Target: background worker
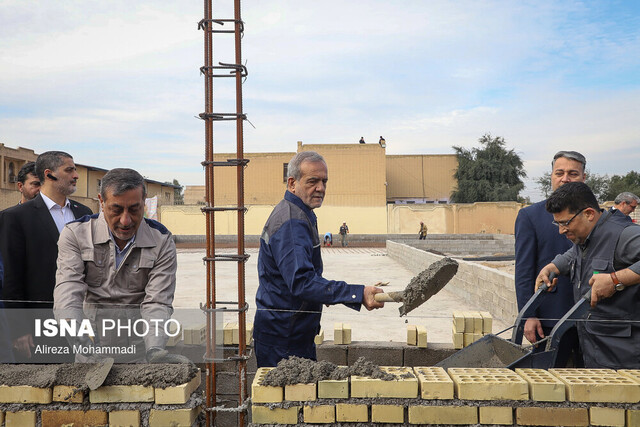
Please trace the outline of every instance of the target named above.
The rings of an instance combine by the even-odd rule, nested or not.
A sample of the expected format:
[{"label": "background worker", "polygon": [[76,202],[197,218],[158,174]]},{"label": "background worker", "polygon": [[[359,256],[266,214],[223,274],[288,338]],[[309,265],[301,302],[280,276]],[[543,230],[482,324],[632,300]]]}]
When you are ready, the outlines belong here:
[{"label": "background worker", "polygon": [[586,292],[591,292],[591,305],[584,322],[578,322],[578,330],[586,368],[636,369],[640,367],[640,285],[640,227],[622,217],[607,210],[602,211],[594,195],[585,183],[567,183],[554,192],[547,201],[546,208],[553,216],[560,233],[573,243],[571,249],[557,256],[541,270],[536,280],[536,290],[543,282],[555,287],[557,279],[549,283],[550,272],[571,276],[571,285],[576,303]]},{"label": "background worker", "polygon": [[344,247],[348,246],[348,239],[349,229],[345,221],[339,228],[339,232],[341,239],[341,246]]},{"label": "background worker", "polygon": [[18,183],[17,184],[18,189],[21,194],[21,199],[19,203],[24,203],[35,198],[35,196],[39,193],[41,184],[39,179],[36,174],[35,169],[35,162],[27,162],[20,169],[17,176]]},{"label": "background worker", "polygon": [[254,346],[258,367],[276,366],[279,361],[292,355],[317,360],[314,339],[320,329],[320,322],[323,304],[343,304],[358,311],[363,304],[369,310],[385,305],[374,300],[374,295],[383,291],[373,286],[353,285],[340,281],[322,278],[323,267],[316,215],[313,210],[321,206],[325,195],[328,176],[327,166],[322,156],[315,152],[305,151],[295,155],[288,165],[287,189],[283,200],[274,208],[265,225],[261,236],[258,263],[259,285],[256,296],[257,310],[254,321]]},{"label": "background worker", "polygon": [[[92,213],[88,207],[67,198],[76,191],[77,181],[79,177],[72,157],[67,153],[59,151],[48,151],[38,156],[35,167],[37,176],[41,184],[40,191],[32,200],[4,210],[0,219],[0,248],[4,262],[5,272],[3,291],[3,298],[7,307],[33,310],[38,309],[48,309],[52,307],[58,249],[57,243],[60,232],[66,223]],[[38,358],[32,358],[34,319],[18,319],[7,316],[13,340],[13,346],[16,359],[25,358],[38,363]],[[52,361],[48,357],[44,361]]]},{"label": "background worker", "polygon": [[623,192],[616,196],[614,201],[614,205],[611,209],[612,213],[616,210],[623,214],[630,220],[630,216],[635,210],[638,205],[640,198],[634,194],[630,192]]},{"label": "background worker", "polygon": [[[546,200],[521,209],[518,213],[515,224],[515,282],[518,310],[521,310],[534,293],[534,285],[538,272],[557,255],[563,253],[571,247],[571,243],[558,233],[557,227],[552,224],[553,216],[545,210]],[[544,299],[532,318],[525,320],[524,335],[530,343],[534,343],[548,335],[557,322],[573,305],[573,295],[570,288],[568,278],[560,277],[560,285],[553,293],[539,296]],[[553,191],[570,182],[584,182],[586,178],[585,170],[586,160],[582,154],[574,151],[560,151],[555,154],[552,162],[551,185]],[[565,366],[572,353],[574,353],[574,365],[581,365],[577,335],[577,331],[573,328],[566,333],[558,351],[557,366]],[[543,351],[545,346],[540,346],[533,351]]]},{"label": "background worker", "polygon": [[419,240],[426,240],[427,232],[428,231],[427,228],[426,223],[425,225],[423,221],[420,222],[419,236]]},{"label": "background worker", "polygon": [[[58,266],[54,296],[54,312],[57,318],[81,319],[86,315],[93,322],[99,321],[104,312],[108,316],[121,313],[114,309],[123,307],[124,319],[143,318],[149,325],[155,318],[164,322],[170,318],[173,312],[172,304],[175,291],[177,262],[175,245],[171,234],[160,222],[144,218],[146,190],[143,177],[133,169],[112,169],[102,178],[99,199],[102,213],[85,217],[68,225],[61,234],[59,244]],[[139,350],[129,358],[136,361],[145,357],[150,362],[157,362],[168,354],[164,349],[167,337],[164,333],[156,334],[154,330],[142,338],[125,334],[97,335],[96,346],[125,346],[136,345]],[[76,360],[82,361],[81,355],[76,355]],[[172,362],[165,358],[163,362]]]}]

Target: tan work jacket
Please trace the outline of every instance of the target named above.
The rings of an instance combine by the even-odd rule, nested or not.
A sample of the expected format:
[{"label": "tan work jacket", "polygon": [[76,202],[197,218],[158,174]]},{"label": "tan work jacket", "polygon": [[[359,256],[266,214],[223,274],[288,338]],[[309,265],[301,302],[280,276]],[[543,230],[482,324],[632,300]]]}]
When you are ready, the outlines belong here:
[{"label": "tan work jacket", "polygon": [[[104,317],[120,316],[122,321],[141,319],[169,319],[173,312],[172,304],[175,292],[177,263],[175,246],[171,233],[157,221],[144,219],[137,230],[135,240],[117,270],[115,256],[115,243],[110,237],[108,226],[102,213],[67,224],[63,230],[58,241],[59,252],[57,261],[56,284],[54,291],[54,311],[56,318],[89,318],[93,324]],[[101,345],[130,345],[136,340],[124,333],[121,337],[96,337]],[[165,346],[167,338],[165,334],[150,333],[143,337],[146,349]]]}]

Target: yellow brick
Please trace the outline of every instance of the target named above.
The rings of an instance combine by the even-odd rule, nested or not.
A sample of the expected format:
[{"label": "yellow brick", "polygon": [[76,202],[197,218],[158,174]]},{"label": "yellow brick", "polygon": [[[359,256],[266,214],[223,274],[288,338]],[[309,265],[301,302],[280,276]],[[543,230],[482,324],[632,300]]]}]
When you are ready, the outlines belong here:
[{"label": "yellow brick", "polygon": [[339,345],[340,345],[344,344],[343,339],[343,328],[342,323],[334,323],[334,344]]},{"label": "yellow brick", "polygon": [[90,410],[86,411],[78,410],[43,410],[41,412],[41,427],[48,427],[71,426],[79,426],[81,425],[85,427],[92,426],[105,426],[108,422],[108,415],[106,411],[96,410]]},{"label": "yellow brick", "polygon": [[474,331],[474,318],[473,316],[474,312],[471,312],[467,311],[465,312],[464,313],[464,320],[465,324],[464,327],[464,332],[467,333],[473,333]]},{"label": "yellow brick", "polygon": [[1,411],[0,412],[0,424],[1,426],[3,422],[4,424],[5,418],[5,413]]},{"label": "yellow brick", "polygon": [[384,381],[367,377],[351,376],[351,397],[367,397],[406,398],[416,398],[418,395],[418,381],[410,367],[380,367],[384,371],[398,376],[400,375],[411,374],[410,378],[399,377],[398,379],[390,381]]},{"label": "yellow brick", "polygon": [[237,345],[239,345],[239,324],[236,322],[233,323],[232,332],[232,344]]},{"label": "yellow brick", "polygon": [[274,368],[264,368],[258,368],[252,384],[251,393],[252,402],[257,403],[278,403],[283,401],[284,392],[283,387],[267,386],[261,385],[262,381],[267,373]]},{"label": "yellow brick", "polygon": [[91,403],[105,403],[128,402],[154,402],[154,388],[138,385],[130,385],[128,386],[116,385],[114,386],[103,386],[95,390],[90,391],[89,399]]},{"label": "yellow brick", "polygon": [[439,367],[414,367],[414,371],[419,380],[420,395],[422,399],[454,399],[454,385],[452,380],[443,368]]},{"label": "yellow brick", "polygon": [[317,345],[319,345],[323,343],[324,339],[324,331],[322,328],[319,333],[314,339],[314,343]]},{"label": "yellow brick", "polygon": [[342,328],[342,340],[343,340],[342,344],[351,344],[352,340],[352,329],[350,324],[343,323]]},{"label": "yellow brick", "polygon": [[183,404],[187,402],[192,394],[201,384],[201,377],[199,369],[194,378],[187,383],[178,386],[168,387],[164,389],[158,388],[155,389],[155,400],[156,404]]},{"label": "yellow brick", "polygon": [[482,318],[482,333],[484,334],[488,334],[492,333],[492,320],[493,320],[492,316],[489,312],[483,311],[485,312],[480,312],[480,314]]},{"label": "yellow brick", "polygon": [[625,427],[625,410],[621,408],[592,407],[591,407],[589,409],[589,414],[590,424],[594,426],[602,426]]},{"label": "yellow brick", "polygon": [[245,329],[246,330],[245,337],[246,345],[250,345],[252,340],[253,328],[253,323],[251,322],[246,322],[245,325],[246,326]]},{"label": "yellow brick", "polygon": [[466,333],[466,331],[463,335],[463,343],[464,347],[466,347],[474,342],[475,334],[473,333]]},{"label": "yellow brick", "polygon": [[286,409],[280,408],[269,409],[269,407],[252,405],[252,423],[257,424],[298,424],[298,419],[299,407],[291,407]]},{"label": "yellow brick", "polygon": [[316,400],[317,396],[317,390],[316,383],[311,383],[307,384],[300,384],[286,385],[284,393],[286,401],[312,401]]},{"label": "yellow brick", "polygon": [[407,344],[413,346],[417,345],[417,332],[416,325],[407,325]]},{"label": "yellow brick", "polygon": [[452,338],[453,346],[456,349],[462,349],[464,346],[464,334],[462,333],[456,333],[455,330],[452,334]]},{"label": "yellow brick", "polygon": [[5,427],[30,427],[36,425],[36,411],[25,411],[11,412],[7,411],[5,415]]},{"label": "yellow brick", "polygon": [[305,423],[314,424],[335,423],[335,407],[332,405],[319,405],[317,406],[303,406],[303,418]]},{"label": "yellow brick", "polygon": [[323,380],[318,382],[318,398],[349,398],[349,383],[347,378],[343,380]]},{"label": "yellow brick", "polygon": [[[223,345],[233,345],[233,333],[234,323],[232,322],[227,322],[229,323],[225,323],[223,330]],[[186,339],[186,332],[188,331],[185,331],[185,344],[187,344]]]},{"label": "yellow brick", "polygon": [[404,405],[388,405],[372,404],[371,409],[371,423],[395,423],[400,424],[404,423]]},{"label": "yellow brick", "polygon": [[621,369],[616,372],[626,377],[628,377],[634,380],[639,383],[640,383],[640,370],[636,369]]},{"label": "yellow brick", "polygon": [[473,336],[473,342],[477,341],[483,337],[484,336],[480,333],[474,333]]},{"label": "yellow brick", "polygon": [[483,319],[479,312],[472,312],[473,318],[473,331],[471,331],[475,334],[482,334],[483,328]]},{"label": "yellow brick", "polygon": [[425,326],[417,326],[416,330],[417,334],[417,346],[420,348],[427,348],[427,331]]},{"label": "yellow brick", "polygon": [[629,427],[640,427],[640,410],[627,410],[626,413],[626,426]]},{"label": "yellow brick", "polygon": [[453,425],[478,424],[478,409],[474,406],[409,406],[408,412],[409,424],[449,424]]},{"label": "yellow brick", "polygon": [[454,311],[453,314],[453,328],[456,333],[464,333],[465,327],[465,321],[464,312],[458,311]]},{"label": "yellow brick", "polygon": [[177,409],[168,410],[152,409],[151,408],[149,418],[149,427],[164,427],[168,426],[177,427],[191,427],[201,411],[200,407],[195,408]]},{"label": "yellow brick", "polygon": [[528,391],[528,383],[522,378],[511,370],[504,368],[450,368],[448,372],[454,382],[454,387],[456,392],[456,396],[461,399],[474,400],[528,400],[529,396]]},{"label": "yellow brick", "polygon": [[82,403],[84,398],[84,394],[82,390],[78,388],[70,386],[62,385],[56,385],[53,389],[53,393],[52,398],[54,402],[61,402]]},{"label": "yellow brick", "polygon": [[601,402],[624,403],[635,403],[640,401],[640,387],[638,382],[628,375],[624,375],[610,369],[550,369],[548,371],[565,383],[567,391],[567,397],[569,401],[582,402]]},{"label": "yellow brick", "polygon": [[516,410],[516,424],[521,425],[552,426],[589,426],[589,421],[588,412],[587,408],[565,408],[543,407],[518,407]]},{"label": "yellow brick", "polygon": [[206,326],[204,324],[193,327],[191,331],[191,344],[194,345],[200,345],[204,343],[206,339]]},{"label": "yellow brick", "polygon": [[479,420],[480,424],[501,425],[513,425],[513,409],[510,407],[484,406],[479,407]]},{"label": "yellow brick", "polygon": [[0,403],[40,403],[47,404],[52,402],[52,388],[40,388],[28,386],[12,386],[0,385]]},{"label": "yellow brick", "polygon": [[121,410],[119,411],[113,411],[109,412],[109,427],[140,427],[140,415],[139,411],[135,410]]},{"label": "yellow brick", "polygon": [[338,403],[336,406],[336,422],[368,422],[368,406],[360,404],[355,404]]},{"label": "yellow brick", "polygon": [[561,402],[566,400],[565,384],[547,371],[542,369],[516,368],[515,372],[527,381],[531,400],[538,401]]}]

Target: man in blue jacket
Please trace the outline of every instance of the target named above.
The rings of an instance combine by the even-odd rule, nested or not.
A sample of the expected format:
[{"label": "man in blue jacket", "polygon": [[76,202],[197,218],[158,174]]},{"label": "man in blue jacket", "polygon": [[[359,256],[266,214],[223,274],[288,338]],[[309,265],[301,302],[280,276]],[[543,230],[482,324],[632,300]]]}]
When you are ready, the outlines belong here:
[{"label": "man in blue jacket", "polygon": [[[515,224],[515,284],[518,307],[520,311],[534,293],[535,282],[538,272],[559,254],[563,253],[571,247],[571,242],[558,232],[558,227],[552,223],[554,217],[545,209],[546,199],[519,211]],[[523,333],[529,342],[534,343],[548,335],[557,322],[573,305],[573,296],[568,278],[562,276],[557,291],[540,296],[543,300],[534,317],[527,319]],[[574,151],[559,151],[552,160],[551,185],[553,191],[568,182],[584,182],[586,177],[585,173],[586,159],[582,154]],[[564,366],[572,351],[578,349],[577,333],[574,328],[567,332],[559,350],[557,362],[558,366]],[[537,348],[538,352],[544,349],[543,344]],[[573,363],[580,364],[580,360]]]},{"label": "man in blue jacket", "polygon": [[383,303],[374,301],[374,295],[383,291],[373,286],[351,285],[343,281],[327,280],[322,277],[323,268],[316,216],[312,210],[320,207],[324,199],[328,177],[327,165],[322,156],[315,152],[308,151],[296,154],[288,164],[287,190],[283,200],[276,206],[265,224],[261,237],[258,263],[259,285],[256,296],[257,312],[255,316],[253,336],[258,367],[276,366],[279,361],[293,355],[315,360],[316,354],[314,339],[320,328],[320,321],[323,304],[343,304],[358,311],[363,304],[368,310],[382,307]]}]

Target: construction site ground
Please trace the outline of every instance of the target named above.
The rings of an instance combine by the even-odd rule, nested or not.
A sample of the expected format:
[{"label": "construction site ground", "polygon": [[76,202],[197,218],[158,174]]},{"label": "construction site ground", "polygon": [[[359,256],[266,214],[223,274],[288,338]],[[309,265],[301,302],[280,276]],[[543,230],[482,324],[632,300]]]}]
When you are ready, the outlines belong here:
[{"label": "construction site ground", "polygon": [[[334,323],[348,323],[352,329],[352,341],[406,342],[406,324],[424,325],[427,329],[428,342],[452,343],[452,311],[475,311],[479,308],[462,300],[445,289],[404,317],[399,316],[398,303],[386,303],[384,308],[369,312],[364,308],[359,312],[340,305],[325,307],[323,311],[322,324],[325,340],[333,340]],[[386,255],[386,248],[362,248],[322,247],[322,254],[324,265],[323,278],[344,281],[350,284],[372,285],[378,282],[390,282],[382,288],[386,291],[402,291],[412,278],[414,274]],[[178,249],[177,285],[174,303],[176,309],[197,309],[205,300],[205,266],[202,259],[205,255],[204,249]],[[237,262],[217,262],[216,267],[216,301],[237,301]],[[249,304],[247,321],[252,323],[255,312],[255,296],[258,285],[257,262],[258,248],[245,249],[250,256],[245,266],[246,299]],[[494,318],[493,331],[497,332],[509,327],[502,319]],[[225,316],[224,322],[238,321],[235,312]],[[496,267],[507,271],[511,268],[508,262],[501,262]],[[235,249],[218,249],[219,253],[235,253]]]}]

